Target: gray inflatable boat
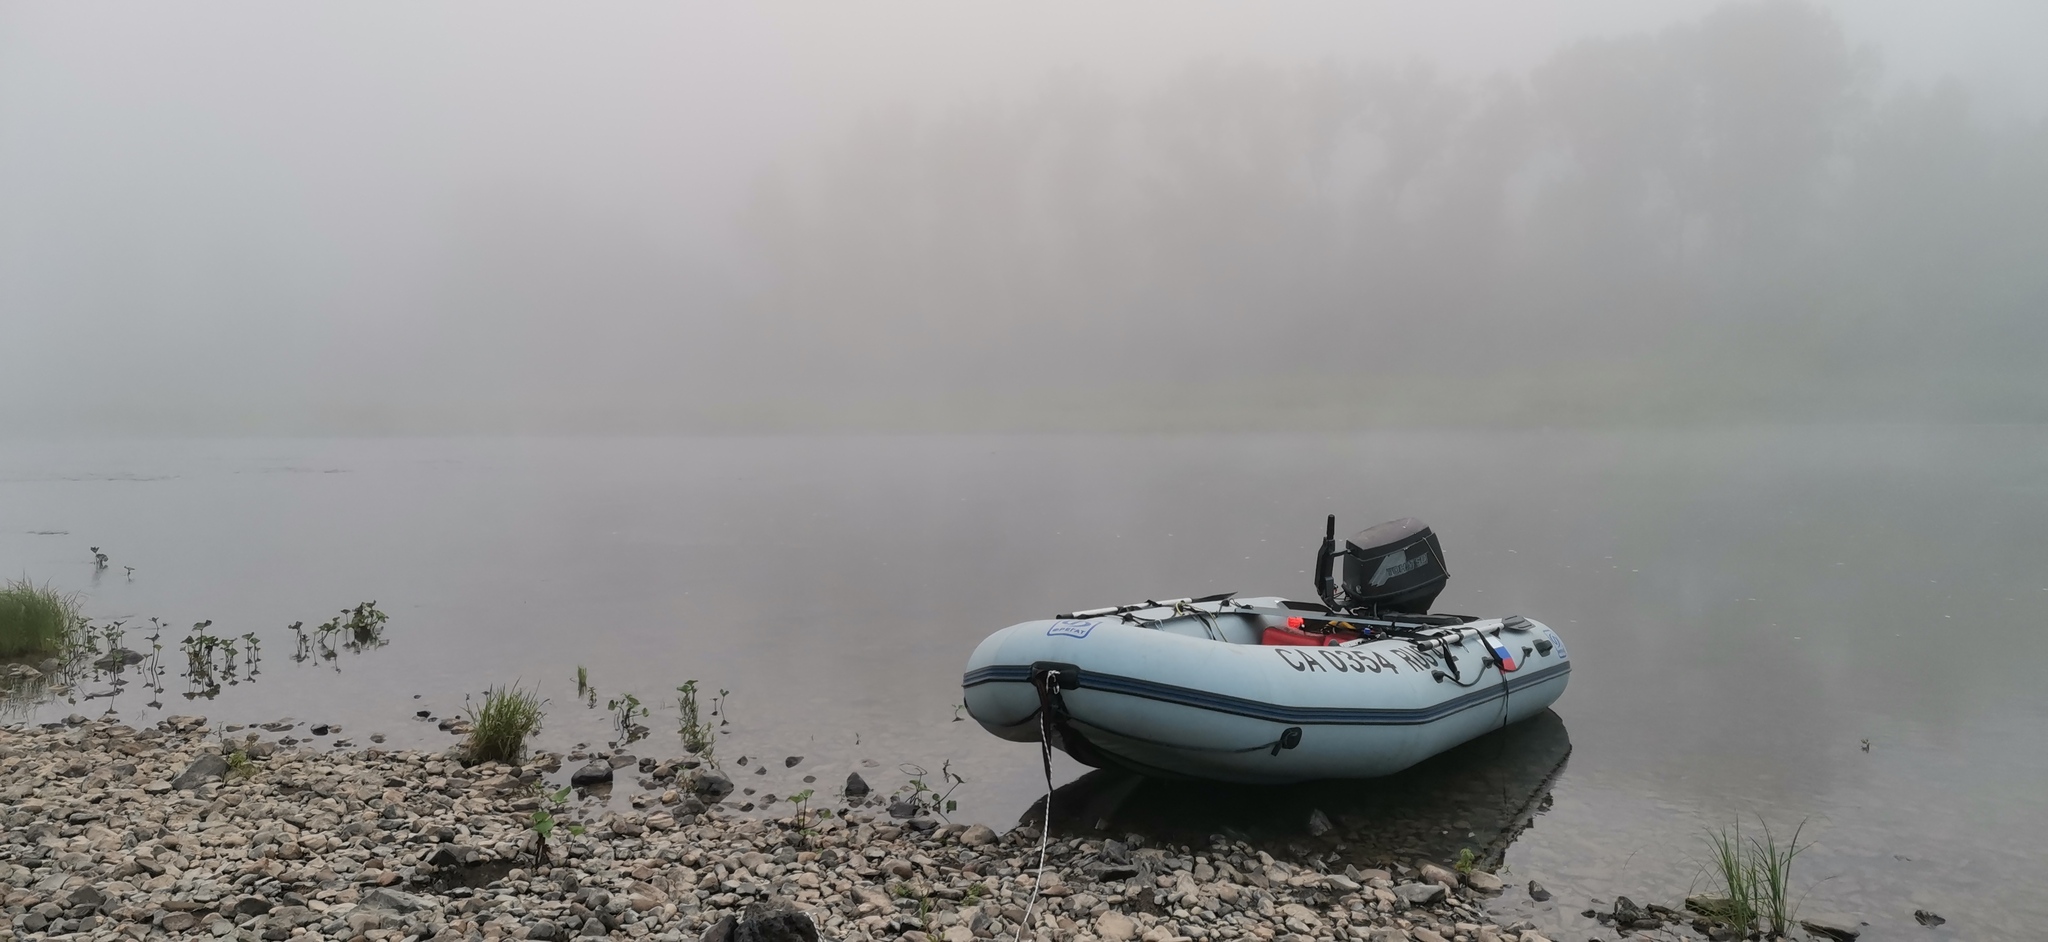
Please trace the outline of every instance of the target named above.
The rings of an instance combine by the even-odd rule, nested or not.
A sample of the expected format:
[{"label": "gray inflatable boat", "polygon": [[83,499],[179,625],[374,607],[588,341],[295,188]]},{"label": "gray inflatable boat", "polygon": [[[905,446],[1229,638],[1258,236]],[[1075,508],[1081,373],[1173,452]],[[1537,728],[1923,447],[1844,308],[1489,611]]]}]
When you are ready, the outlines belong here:
[{"label": "gray inflatable boat", "polygon": [[[1491,618],[1427,613],[1447,577],[1439,542],[1422,522],[1407,517],[1365,530],[1337,549],[1332,517],[1316,564],[1317,602],[1229,595],[1134,603],[1016,624],[985,638],[970,658],[962,683],[967,710],[985,729],[1012,741],[1045,743],[1090,766],[1119,768],[1147,775],[1259,783],[1389,775],[1489,731],[1538,715],[1562,695],[1571,672],[1568,651],[1551,627],[1521,616]],[[1337,559],[1344,560],[1342,587],[1331,576]]]}]

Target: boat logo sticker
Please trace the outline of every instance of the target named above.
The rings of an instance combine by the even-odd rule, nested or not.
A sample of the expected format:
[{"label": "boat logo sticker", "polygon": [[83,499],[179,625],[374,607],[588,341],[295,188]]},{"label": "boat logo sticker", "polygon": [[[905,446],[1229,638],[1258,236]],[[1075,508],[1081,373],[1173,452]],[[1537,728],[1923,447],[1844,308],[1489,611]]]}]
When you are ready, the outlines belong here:
[{"label": "boat logo sticker", "polygon": [[1086,638],[1097,623],[1087,620],[1067,619],[1054,622],[1046,631],[1047,636],[1063,636],[1077,638]]},{"label": "boat logo sticker", "polygon": [[1555,648],[1558,660],[1562,661],[1568,659],[1568,653],[1560,637],[1553,631],[1549,631],[1548,634]]}]

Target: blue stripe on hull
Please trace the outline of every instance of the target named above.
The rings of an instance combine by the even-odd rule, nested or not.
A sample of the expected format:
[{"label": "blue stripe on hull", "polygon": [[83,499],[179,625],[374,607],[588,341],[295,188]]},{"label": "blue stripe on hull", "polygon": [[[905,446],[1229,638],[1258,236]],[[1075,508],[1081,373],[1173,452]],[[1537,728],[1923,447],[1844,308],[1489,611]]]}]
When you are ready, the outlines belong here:
[{"label": "blue stripe on hull", "polygon": [[[1564,675],[1571,670],[1568,662],[1539,670],[1509,674],[1505,687],[1497,682],[1430,706],[1408,710],[1335,707],[1302,707],[1268,703],[1135,678],[1080,670],[1079,688],[1126,695],[1244,717],[1298,725],[1370,725],[1389,726],[1426,724]],[[1018,665],[992,665],[969,672],[963,676],[963,689],[988,683],[1031,682],[1031,667]]]}]

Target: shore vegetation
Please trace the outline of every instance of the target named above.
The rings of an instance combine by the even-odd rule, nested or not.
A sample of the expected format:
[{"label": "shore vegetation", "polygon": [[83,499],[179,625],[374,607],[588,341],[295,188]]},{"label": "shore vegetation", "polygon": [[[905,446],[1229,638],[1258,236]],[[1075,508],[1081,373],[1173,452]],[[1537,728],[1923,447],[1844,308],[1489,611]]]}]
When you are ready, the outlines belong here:
[{"label": "shore vegetation", "polygon": [[470,761],[516,762],[524,754],[527,738],[539,729],[544,715],[544,701],[535,692],[524,689],[516,684],[486,690],[481,703],[471,703],[466,712],[472,727],[468,743]]},{"label": "shore vegetation", "polygon": [[72,637],[83,625],[76,597],[24,579],[17,579],[0,586],[0,657],[19,657],[37,655],[54,655],[63,651]]},{"label": "shore vegetation", "polygon": [[1783,937],[1794,924],[1796,901],[1792,899],[1791,875],[1794,859],[1810,845],[1798,841],[1805,824],[1798,825],[1782,844],[1766,823],[1759,822],[1759,832],[1745,835],[1739,822],[1731,827],[1707,833],[1709,871],[1719,880],[1723,895],[1712,900],[1710,916],[1746,932],[1762,932],[1768,937]]}]

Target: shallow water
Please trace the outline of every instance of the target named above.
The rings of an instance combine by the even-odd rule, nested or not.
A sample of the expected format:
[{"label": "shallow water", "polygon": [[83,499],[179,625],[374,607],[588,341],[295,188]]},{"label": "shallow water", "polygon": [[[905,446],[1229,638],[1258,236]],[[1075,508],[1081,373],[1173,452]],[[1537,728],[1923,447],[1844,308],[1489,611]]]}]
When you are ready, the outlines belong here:
[{"label": "shallow water", "polygon": [[[2047,919],[2048,705],[2034,678],[2048,650],[2048,432],[2031,428],[1861,428],[1666,432],[1408,432],[1334,436],[719,437],[653,440],[307,440],[6,443],[0,450],[0,570],[82,592],[94,619],[215,620],[212,633],[262,638],[260,675],[190,703],[174,671],[160,711],[132,684],[116,697],[41,707],[37,720],[112,708],[130,722],[185,711],[240,723],[289,717],[337,723],[354,742],[381,731],[396,745],[452,743],[414,711],[450,716],[485,686],[521,680],[551,698],[543,747],[612,739],[604,701],[630,691],[655,708],[638,755],[675,755],[673,688],[687,678],[731,691],[717,754],[756,795],[835,787],[854,769],[884,792],[950,760],[961,817],[1010,824],[1045,797],[1037,752],[954,721],[961,664],[983,634],[1013,622],[1121,600],[1224,592],[1303,594],[1325,512],[1347,530],[1412,513],[1440,532],[1453,576],[1438,609],[1541,618],[1571,643],[1576,671],[1554,717],[1498,735],[1397,780],[1252,794],[1133,787],[1096,776],[1055,796],[1055,821],[1191,836],[1214,830],[1284,840],[1312,802],[1339,824],[1350,854],[1502,846],[1513,883],[1539,878],[1558,898],[1539,907],[1513,892],[1500,902],[1571,938],[1611,936],[1575,913],[1618,893],[1671,904],[1697,884],[1704,829],[1761,819],[1815,841],[1797,866],[1808,910],[1860,914],[1867,939],[2032,936]],[[372,598],[391,616],[386,647],[294,664],[287,626]],[[575,696],[578,664],[600,691],[594,708]],[[1950,919],[1939,931],[1912,922],[1917,907]],[[1059,757],[1054,772],[1064,784],[1086,771]],[[111,557],[96,573],[88,546]]]}]

